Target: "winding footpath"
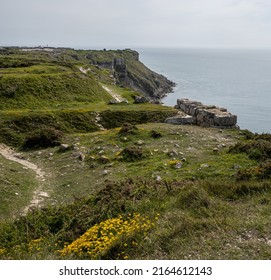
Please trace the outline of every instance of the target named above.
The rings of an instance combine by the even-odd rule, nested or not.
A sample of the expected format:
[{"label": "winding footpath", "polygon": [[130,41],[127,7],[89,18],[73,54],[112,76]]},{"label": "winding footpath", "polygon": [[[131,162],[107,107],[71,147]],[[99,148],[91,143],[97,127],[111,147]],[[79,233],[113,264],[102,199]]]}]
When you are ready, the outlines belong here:
[{"label": "winding footpath", "polygon": [[[102,85],[102,88],[110,94],[112,98],[116,100],[117,102],[122,103],[120,102],[125,102],[125,99],[120,95],[107,87],[108,86]],[[87,69],[82,68],[84,67],[78,67],[78,68],[82,73],[87,74],[90,70],[89,68]]]},{"label": "winding footpath", "polygon": [[45,172],[40,169],[36,164],[32,163],[27,160],[23,159],[20,153],[16,153],[14,150],[7,146],[3,144],[0,144],[0,154],[6,158],[8,160],[16,162],[32,170],[36,173],[36,178],[39,184],[38,189],[35,190],[33,194],[32,198],[29,204],[23,209],[22,213],[25,214],[32,208],[37,207],[42,203],[45,197],[49,197],[48,193],[43,191],[42,192],[43,183],[44,185],[46,175]]}]

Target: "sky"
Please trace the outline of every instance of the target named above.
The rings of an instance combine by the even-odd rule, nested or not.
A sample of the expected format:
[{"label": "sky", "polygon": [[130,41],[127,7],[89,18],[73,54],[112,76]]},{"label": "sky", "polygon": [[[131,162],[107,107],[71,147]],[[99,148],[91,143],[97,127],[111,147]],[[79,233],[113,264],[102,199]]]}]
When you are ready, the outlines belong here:
[{"label": "sky", "polygon": [[84,48],[98,47],[102,48],[117,47],[121,48],[150,47],[161,48],[165,47],[174,48],[182,47],[205,48],[271,48],[271,0],[94,0],[0,0],[0,46],[46,46]]}]

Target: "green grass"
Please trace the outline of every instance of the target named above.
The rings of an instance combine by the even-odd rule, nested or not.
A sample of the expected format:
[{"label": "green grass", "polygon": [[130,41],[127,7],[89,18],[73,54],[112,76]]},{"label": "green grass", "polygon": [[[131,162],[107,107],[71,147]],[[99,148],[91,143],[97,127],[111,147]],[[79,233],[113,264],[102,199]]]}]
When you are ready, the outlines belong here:
[{"label": "green grass", "polygon": [[0,155],[0,220],[3,221],[4,220],[20,214],[23,208],[27,206],[32,197],[34,190],[38,188],[38,183],[35,177],[35,173],[32,171],[23,167],[23,166],[17,163],[7,160]]},{"label": "green grass", "polygon": [[1,91],[0,100],[0,109],[29,108],[29,109],[47,107],[57,103],[80,102],[109,101],[110,97],[99,85],[95,80],[78,73],[67,73],[50,74],[29,74],[17,75],[11,74],[3,75],[0,79],[0,93]]},{"label": "green grass", "polygon": [[[51,52],[23,52],[18,49],[1,50],[0,59],[0,110],[0,141],[20,148],[27,137],[39,128],[57,129],[65,133],[62,141],[69,146],[65,152],[56,147],[21,150],[22,156],[42,169],[46,176],[41,188],[50,195],[40,204],[41,208],[31,211],[26,215],[21,215],[24,208],[29,205],[38,184],[34,172],[0,156],[0,259],[80,259],[86,256],[71,255],[63,256],[59,253],[67,243],[71,243],[94,226],[121,215],[125,219],[137,214],[153,222],[153,227],[142,235],[135,234],[111,245],[102,254],[102,259],[270,259],[271,226],[270,222],[271,200],[270,157],[270,135],[254,135],[248,131],[222,130],[192,126],[176,126],[163,123],[166,118],[175,114],[177,110],[165,106],[150,104],[133,104],[134,96],[140,94],[131,89],[114,85],[111,70],[97,66],[103,63],[110,65],[114,57],[126,59],[128,77],[137,79],[136,90],[149,89],[153,94],[159,85],[154,82],[156,75],[135,59],[137,54],[132,51],[75,51],[71,49],[62,50],[56,49]],[[128,104],[109,105],[108,100],[112,98],[100,86],[105,85],[113,91],[128,100]],[[253,172],[253,176],[243,178],[241,172]],[[79,66],[89,70],[86,75],[79,71]],[[99,124],[108,129],[100,132]],[[258,176],[263,168],[265,176]],[[121,129],[126,122],[131,124]]]}]

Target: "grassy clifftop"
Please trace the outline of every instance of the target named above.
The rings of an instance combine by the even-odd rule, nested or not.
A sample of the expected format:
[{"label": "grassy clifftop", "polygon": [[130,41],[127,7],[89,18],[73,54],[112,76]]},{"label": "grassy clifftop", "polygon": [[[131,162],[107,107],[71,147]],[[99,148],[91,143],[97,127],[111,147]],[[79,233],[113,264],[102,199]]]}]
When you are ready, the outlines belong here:
[{"label": "grassy clifftop", "polygon": [[[165,88],[170,88],[172,84],[140,63],[137,53],[131,50],[119,51],[77,51],[70,49],[13,49],[0,49],[0,259],[271,259],[271,225],[270,219],[271,203],[271,138],[269,134],[259,135],[235,129],[224,130],[194,126],[175,126],[164,123],[165,119],[176,114],[177,110],[173,108],[151,103],[137,104],[133,102],[136,95],[145,94],[155,99],[162,95]],[[129,103],[108,104],[114,95],[126,99]],[[1,143],[18,147],[13,150]]]},{"label": "grassy clifftop", "polygon": [[[119,126],[126,121],[137,123],[152,121],[162,121],[166,118],[175,114],[175,109],[149,104],[138,105],[133,104],[135,95],[148,94],[143,90],[134,92],[133,84],[144,85],[154,83],[158,74],[154,73],[138,61],[138,54],[134,51],[129,50],[119,51],[97,51],[54,48],[45,49],[41,48],[5,48],[0,50],[0,141],[10,145],[18,146],[22,144],[27,134],[40,127],[46,125],[66,133],[79,132],[89,132],[99,130],[102,126],[106,128]],[[104,85],[117,95],[128,100],[130,104],[109,105],[109,101],[115,97],[104,89]],[[162,75],[160,81],[167,81]],[[131,80],[132,72],[136,73]],[[163,88],[156,85],[159,90]],[[171,83],[166,83],[168,88]],[[138,91],[140,86],[135,86]],[[102,115],[99,119],[98,114]],[[142,78],[145,82],[141,82]]]},{"label": "grassy clifftop", "polygon": [[[13,56],[5,56],[0,63],[0,109],[23,108],[38,108],[54,106],[59,103],[80,102],[96,102],[101,101],[108,102],[110,98],[109,94],[100,86],[97,80],[92,76],[81,73],[79,69],[73,65],[68,63],[64,64],[56,61],[44,60],[36,61],[30,56],[26,58],[18,56],[15,56],[20,63],[18,68]],[[25,66],[21,67],[25,58]],[[3,66],[9,66],[4,68]]]},{"label": "grassy clifftop", "polygon": [[132,50],[104,51],[79,50],[55,48],[47,49],[38,49],[8,48],[0,50],[0,99],[2,108],[49,106],[57,102],[69,102],[73,101],[80,102],[91,102],[108,101],[110,97],[99,84],[102,81],[108,83],[116,83],[121,86],[130,88],[150,97],[154,99],[158,99],[162,96],[171,91],[174,84],[164,77],[150,70],[138,60],[138,53]]}]

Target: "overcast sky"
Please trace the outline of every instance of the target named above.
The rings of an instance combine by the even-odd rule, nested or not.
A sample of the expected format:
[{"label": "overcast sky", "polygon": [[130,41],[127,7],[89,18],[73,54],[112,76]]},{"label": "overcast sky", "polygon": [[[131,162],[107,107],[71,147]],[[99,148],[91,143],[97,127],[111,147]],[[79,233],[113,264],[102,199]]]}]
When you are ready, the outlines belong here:
[{"label": "overcast sky", "polygon": [[94,0],[0,0],[0,45],[28,45],[35,46],[39,45],[80,47],[84,48],[93,47],[205,47],[271,48],[271,0]]}]

